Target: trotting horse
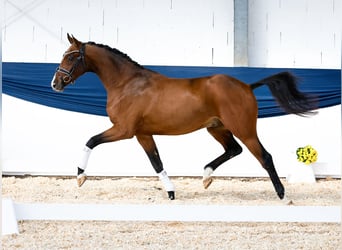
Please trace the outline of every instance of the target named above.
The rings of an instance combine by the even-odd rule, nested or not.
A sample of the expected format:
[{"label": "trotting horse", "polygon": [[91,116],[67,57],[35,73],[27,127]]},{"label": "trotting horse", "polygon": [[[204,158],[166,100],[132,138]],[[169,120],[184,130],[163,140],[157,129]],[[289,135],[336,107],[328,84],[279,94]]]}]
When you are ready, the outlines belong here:
[{"label": "trotting horse", "polygon": [[145,151],[153,167],[160,179],[171,200],[175,198],[174,186],[163,167],[153,135],[180,135],[204,128],[223,146],[225,152],[204,167],[203,182],[205,189],[209,186],[213,180],[211,176],[215,169],[228,160],[241,153],[242,149],[234,137],[238,138],[249,149],[269,175],[276,191],[280,199],[284,199],[285,191],[275,169],[271,155],[262,145],[257,136],[256,125],[258,114],[258,109],[256,100],[253,90],[263,85],[267,85],[280,106],[288,113],[301,115],[309,113],[314,108],[311,99],[297,88],[296,78],[288,72],[282,72],[249,85],[227,75],[220,74],[206,77],[187,79],[177,79],[169,78],[158,73],[145,68],[134,61],[127,55],[114,48],[92,42],[82,43],[68,33],[67,37],[71,45],[64,55],[51,83],[53,90],[60,92],[69,84],[74,82],[77,78],[86,72],[93,72],[98,75],[107,92],[107,103],[106,110],[113,126],[104,132],[90,138],[85,146],[83,155],[78,166],[77,181],[80,187],[86,179],[85,171],[91,151],[100,144],[131,138],[135,136]]}]

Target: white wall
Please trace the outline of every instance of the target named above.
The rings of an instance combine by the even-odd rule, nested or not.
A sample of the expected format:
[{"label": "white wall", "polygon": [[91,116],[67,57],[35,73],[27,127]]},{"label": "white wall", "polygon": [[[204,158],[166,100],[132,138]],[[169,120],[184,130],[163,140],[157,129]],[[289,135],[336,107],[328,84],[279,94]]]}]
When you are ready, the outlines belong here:
[{"label": "white wall", "polygon": [[[84,145],[90,137],[112,126],[107,117],[103,117],[65,111],[31,103],[11,97],[3,94],[3,162],[3,172],[8,173],[44,174],[57,175],[75,175],[78,162]],[[341,105],[321,110],[318,115],[310,118],[304,118],[292,115],[262,119],[258,119],[258,129],[259,137],[263,145],[272,154],[279,176],[286,176],[290,168],[297,164],[295,152],[298,147],[310,144],[318,150],[319,156],[318,160],[319,166],[315,167],[316,175],[321,176],[341,176],[341,140]],[[155,136],[164,166],[170,175],[191,176],[201,176],[205,165],[223,152],[221,147],[204,129],[200,131],[181,136]],[[113,143],[103,144],[95,148],[90,158],[87,173],[91,175],[136,176],[156,175],[143,150],[135,139],[131,139]],[[235,176],[267,176],[265,171],[245,147],[244,152],[239,156],[220,167],[215,173],[216,175]]]},{"label": "white wall", "polygon": [[302,68],[341,68],[341,39],[342,17],[342,0],[249,0],[249,46],[248,50],[249,56],[249,66],[281,67]]},{"label": "white wall", "polygon": [[[34,1],[38,4],[24,4],[25,1],[17,0],[5,1],[5,11],[3,35],[4,61],[29,62],[59,62],[62,54],[68,46],[66,36],[67,31],[84,42],[91,40],[118,48],[140,63],[146,65],[232,65],[233,59],[233,0],[203,0],[199,1],[165,0],[122,0],[110,1],[86,0],[60,1],[54,0]],[[19,8],[24,10],[19,12]]]},{"label": "white wall", "polygon": [[[65,33],[70,32],[83,41],[91,40],[118,48],[143,65],[167,65],[234,66],[234,0],[88,0],[40,0],[32,1],[12,0],[4,2],[3,28],[2,32],[3,60],[19,62],[59,62],[68,45]],[[341,68],[341,44],[342,0],[249,0],[248,9],[248,44],[249,66],[312,68]]]}]

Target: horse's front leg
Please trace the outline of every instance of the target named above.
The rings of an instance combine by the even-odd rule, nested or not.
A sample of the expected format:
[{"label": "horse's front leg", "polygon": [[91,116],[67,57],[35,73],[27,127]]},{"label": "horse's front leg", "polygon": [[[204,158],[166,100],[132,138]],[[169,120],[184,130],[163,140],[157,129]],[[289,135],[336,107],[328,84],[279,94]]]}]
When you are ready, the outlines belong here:
[{"label": "horse's front leg", "polygon": [[82,156],[78,166],[77,173],[77,183],[80,188],[86,180],[85,168],[86,169],[88,162],[88,160],[93,149],[100,144],[110,142],[112,142],[124,139],[132,138],[133,134],[129,133],[126,129],[121,129],[121,128],[118,124],[103,132],[90,138],[84,147]]},{"label": "horse's front leg", "polygon": [[175,189],[173,183],[172,183],[163,167],[162,161],[161,161],[158,150],[152,136],[148,135],[136,135],[138,141],[144,149],[154,169],[158,175],[159,178],[168,194],[168,196],[170,200],[174,200],[175,198]]}]

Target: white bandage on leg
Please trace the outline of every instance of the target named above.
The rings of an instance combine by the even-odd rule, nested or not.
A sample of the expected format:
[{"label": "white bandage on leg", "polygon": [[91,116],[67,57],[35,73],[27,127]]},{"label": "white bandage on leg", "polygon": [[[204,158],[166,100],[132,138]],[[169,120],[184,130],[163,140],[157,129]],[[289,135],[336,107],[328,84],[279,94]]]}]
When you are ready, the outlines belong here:
[{"label": "white bandage on leg", "polygon": [[206,189],[210,186],[213,181],[213,177],[212,179],[211,175],[214,171],[211,167],[207,167],[204,169],[203,178],[203,184],[205,189]]},{"label": "white bandage on leg", "polygon": [[89,157],[91,153],[92,149],[88,148],[90,147],[85,146],[83,150],[83,154],[81,158],[80,164],[77,166],[81,169],[85,170],[87,166]]},{"label": "white bandage on leg", "polygon": [[214,172],[212,168],[211,167],[207,167],[204,169],[203,178],[205,179],[211,176],[212,173]]},{"label": "white bandage on leg", "polygon": [[164,170],[158,174],[160,180],[163,184],[165,189],[167,192],[170,191],[175,191],[174,185],[173,184],[169,178],[165,170]]}]

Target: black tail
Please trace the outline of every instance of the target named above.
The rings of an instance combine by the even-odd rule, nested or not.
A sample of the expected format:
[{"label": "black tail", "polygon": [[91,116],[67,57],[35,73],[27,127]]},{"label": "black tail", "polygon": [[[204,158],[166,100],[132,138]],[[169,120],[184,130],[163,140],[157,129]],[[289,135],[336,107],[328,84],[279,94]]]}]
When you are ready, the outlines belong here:
[{"label": "black tail", "polygon": [[313,111],[316,107],[317,102],[316,98],[301,92],[297,89],[298,80],[295,76],[288,72],[282,72],[263,79],[257,82],[250,85],[253,90],[263,85],[267,85],[278,103],[284,110],[286,112],[290,114],[305,115],[311,115],[317,113]]}]

